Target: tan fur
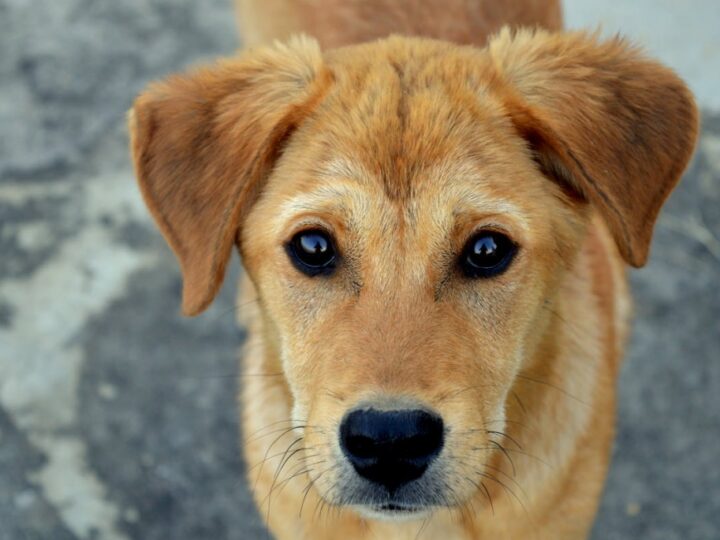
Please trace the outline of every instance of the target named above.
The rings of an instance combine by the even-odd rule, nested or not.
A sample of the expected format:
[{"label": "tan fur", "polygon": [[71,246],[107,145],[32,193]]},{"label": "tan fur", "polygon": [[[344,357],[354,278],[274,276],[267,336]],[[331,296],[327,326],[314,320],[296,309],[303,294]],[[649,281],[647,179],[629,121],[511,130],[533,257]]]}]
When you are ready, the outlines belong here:
[{"label": "tan fur", "polygon": [[[697,115],[691,95],[676,76],[619,39],[604,41],[587,34],[503,30],[483,48],[401,36],[322,52],[310,38],[252,50],[236,59],[155,85],[138,99],[131,117],[133,155],[143,196],[180,262],[184,277],[183,308],[188,315],[201,311],[215,296],[233,243],[238,246],[247,272],[239,305],[248,331],[242,378],[244,445],[252,491],[269,528],[278,539],[578,539],[589,534],[606,474],[614,431],[615,387],[630,307],[622,260],[638,266],[646,260],[654,219],[687,163],[696,139]],[[341,417],[359,403],[382,403],[390,398],[421,404],[441,413],[448,430],[441,460],[447,507],[439,506],[424,521],[378,522],[343,504],[344,471],[337,433]],[[480,45],[505,22],[534,23],[556,30],[561,18],[556,4],[535,2],[427,2],[417,13],[391,2],[325,2],[313,12],[303,3],[247,1],[244,24],[253,43],[309,28],[326,47],[357,42],[396,30]],[[455,268],[458,253],[473,232],[486,227],[504,231],[522,247],[504,274],[488,280],[467,280]],[[331,230],[343,259],[332,276],[307,278],[290,265],[284,247],[293,234],[310,226]],[[283,13],[269,24],[265,14]]]},{"label": "tan fur", "polygon": [[431,1],[421,0],[236,0],[239,26],[244,44],[251,47],[285,39],[296,33],[304,32],[317,38],[323,48],[333,48],[385,37],[390,34],[416,35],[464,44],[483,45],[486,38],[506,25],[540,27],[550,30],[560,30],[563,23],[559,0],[458,0]]}]

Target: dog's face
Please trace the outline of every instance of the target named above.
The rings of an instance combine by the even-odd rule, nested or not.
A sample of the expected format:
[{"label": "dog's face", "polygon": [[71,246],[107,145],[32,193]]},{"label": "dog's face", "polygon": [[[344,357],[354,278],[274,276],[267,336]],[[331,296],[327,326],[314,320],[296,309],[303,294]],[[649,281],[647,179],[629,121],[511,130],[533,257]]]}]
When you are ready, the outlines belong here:
[{"label": "dog's face", "polygon": [[144,195],[184,267],[186,312],[199,312],[215,295],[230,248],[236,242],[259,299],[268,351],[278,356],[293,399],[293,422],[304,427],[305,445],[323,465],[309,474],[323,499],[377,517],[416,515],[435,506],[463,503],[480,489],[484,467],[497,448],[505,420],[505,402],[523,362],[540,348],[553,298],[581,245],[592,205],[605,217],[625,258],[635,265],[644,261],[655,215],[686,164],[694,142],[695,110],[685,87],[670,73],[619,43],[601,44],[586,36],[511,35],[504,33],[484,51],[434,42],[398,38],[332,52],[324,57],[309,43],[253,53],[244,61],[186,79],[176,79],[147,93],[135,106],[134,153]]},{"label": "dog's face", "polygon": [[[458,80],[453,57],[413,60],[392,49],[389,60],[375,55],[369,62],[352,56],[335,61],[333,87],[309,120],[300,125],[277,163],[263,193],[248,215],[241,239],[243,261],[254,282],[294,400],[293,420],[305,426],[305,447],[315,448],[313,460],[333,465],[316,468],[316,486],[328,500],[373,510],[446,504],[453,496],[463,500],[481,485],[484,459],[493,452],[492,433],[503,432],[505,398],[524,357],[533,352],[548,314],[542,307],[553,295],[553,287],[570,262],[583,229],[584,208],[541,174],[498,102],[491,95],[479,100],[471,79],[480,80],[483,74],[468,67],[467,78]],[[375,440],[383,429],[425,449],[396,450]]]}]

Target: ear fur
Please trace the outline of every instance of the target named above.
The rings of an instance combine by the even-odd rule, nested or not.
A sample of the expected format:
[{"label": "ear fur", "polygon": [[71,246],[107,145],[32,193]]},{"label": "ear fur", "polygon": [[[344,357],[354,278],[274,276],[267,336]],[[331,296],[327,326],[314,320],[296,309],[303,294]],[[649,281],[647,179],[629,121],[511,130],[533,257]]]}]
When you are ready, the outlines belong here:
[{"label": "ear fur", "polygon": [[596,34],[574,33],[551,34],[543,31],[520,30],[515,33],[505,29],[490,41],[488,49],[501,84],[508,113],[519,132],[529,143],[541,168],[548,174],[569,185],[597,208],[606,221],[625,260],[635,266],[642,266],[647,259],[654,223],[662,205],[680,178],[693,152],[698,132],[698,113],[691,93],[675,73],[661,65],[644,57],[638,50],[619,38],[601,41]]},{"label": "ear fur", "polygon": [[164,236],[178,258],[183,276],[183,313],[193,316],[207,307],[219,290],[242,217],[259,193],[284,140],[321,98],[330,80],[329,72],[323,67],[321,52],[316,41],[301,37],[282,44],[250,51],[235,59],[229,59],[185,75],[177,75],[152,85],[137,98],[129,115],[132,153],[136,174],[144,199]]}]

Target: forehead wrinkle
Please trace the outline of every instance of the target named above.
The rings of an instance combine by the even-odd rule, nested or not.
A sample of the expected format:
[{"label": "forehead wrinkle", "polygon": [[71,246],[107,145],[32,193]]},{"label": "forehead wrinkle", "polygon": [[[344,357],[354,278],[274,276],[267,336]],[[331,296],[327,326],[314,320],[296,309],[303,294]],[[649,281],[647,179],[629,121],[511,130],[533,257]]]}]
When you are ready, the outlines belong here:
[{"label": "forehead wrinkle", "polygon": [[343,157],[335,157],[328,160],[314,170],[314,174],[321,178],[350,180],[359,183],[364,181],[369,177],[369,173],[355,160],[350,159]]},{"label": "forehead wrinkle", "polygon": [[487,174],[482,172],[474,160],[465,159],[456,161],[448,160],[427,170],[427,174],[442,186],[436,204],[449,208],[452,216],[456,218],[461,215],[472,213],[479,215],[507,215],[511,217],[523,228],[529,227],[523,208],[505,196],[499,197],[493,193],[497,190],[489,183]]},{"label": "forehead wrinkle", "polygon": [[308,213],[332,213],[349,221],[352,214],[367,212],[367,196],[359,185],[351,180],[343,179],[333,179],[332,183],[325,183],[308,192],[304,192],[288,197],[278,208],[276,222],[283,226],[297,216]]}]

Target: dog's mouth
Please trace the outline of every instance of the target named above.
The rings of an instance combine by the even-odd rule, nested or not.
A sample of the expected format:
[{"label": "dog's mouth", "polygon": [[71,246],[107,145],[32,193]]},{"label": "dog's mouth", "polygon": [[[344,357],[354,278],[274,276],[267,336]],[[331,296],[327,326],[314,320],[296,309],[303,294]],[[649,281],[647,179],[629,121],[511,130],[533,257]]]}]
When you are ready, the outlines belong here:
[{"label": "dog's mouth", "polygon": [[389,521],[397,521],[412,520],[422,518],[431,510],[431,506],[419,505],[411,505],[399,503],[383,503],[381,504],[369,505],[356,508],[359,512],[369,518],[373,519]]},{"label": "dog's mouth", "polygon": [[383,512],[390,512],[407,513],[418,512],[423,510],[423,508],[419,506],[406,506],[390,503],[389,504],[385,504],[375,507],[375,510]]}]

